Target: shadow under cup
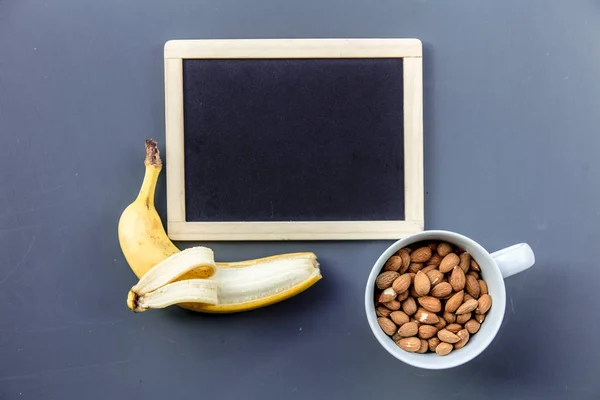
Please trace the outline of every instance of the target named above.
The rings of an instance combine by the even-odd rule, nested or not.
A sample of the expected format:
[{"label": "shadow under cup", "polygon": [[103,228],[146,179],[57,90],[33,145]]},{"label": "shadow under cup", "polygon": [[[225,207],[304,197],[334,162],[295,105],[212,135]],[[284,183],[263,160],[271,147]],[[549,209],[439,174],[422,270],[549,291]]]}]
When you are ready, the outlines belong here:
[{"label": "shadow under cup", "polygon": [[[506,295],[504,281],[500,270],[491,255],[480,245],[471,239],[457,233],[446,231],[424,231],[399,240],[390,246],[377,260],[368,278],[365,293],[365,309],[369,325],[378,342],[394,357],[412,366],[428,369],[444,369],[458,366],[471,360],[483,352],[494,339],[502,323],[505,311]],[[487,283],[488,292],[492,299],[492,305],[478,332],[470,336],[469,340],[463,348],[456,350],[445,356],[441,356],[435,353],[426,353],[422,354],[408,352],[398,347],[391,337],[383,332],[377,321],[374,298],[375,280],[382,271],[383,266],[389,258],[402,248],[418,242],[436,240],[444,241],[461,248],[470,253],[472,257],[480,266],[480,277]]]}]

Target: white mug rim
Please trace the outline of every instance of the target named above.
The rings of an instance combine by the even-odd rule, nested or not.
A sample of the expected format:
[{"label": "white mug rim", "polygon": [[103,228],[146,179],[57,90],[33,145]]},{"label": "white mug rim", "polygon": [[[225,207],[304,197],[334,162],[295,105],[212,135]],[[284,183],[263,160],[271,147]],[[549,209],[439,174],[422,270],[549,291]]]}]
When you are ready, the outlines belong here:
[{"label": "white mug rim", "polygon": [[[506,302],[506,291],[503,278],[499,268],[489,252],[473,239],[458,233],[446,230],[426,230],[405,237],[394,242],[381,254],[372,267],[365,289],[365,310],[368,323],[375,338],[385,350],[397,359],[415,367],[427,369],[444,369],[456,367],[472,360],[484,351],[492,342],[496,336],[504,319]],[[377,321],[373,299],[375,280],[388,258],[401,248],[407,245],[424,240],[434,240],[432,239],[445,240],[451,242],[455,239],[467,242],[473,251],[474,248],[486,259],[483,268],[493,268],[484,272],[491,274],[503,293],[490,293],[494,300],[493,307],[501,310],[494,319],[490,319],[488,314],[484,322],[491,328],[486,337],[479,340],[479,345],[469,348],[469,344],[461,349],[446,356],[439,356],[435,354],[418,354],[406,352],[398,347],[381,329]],[[449,357],[454,354],[460,354],[460,356]],[[434,361],[433,357],[438,357]]]}]

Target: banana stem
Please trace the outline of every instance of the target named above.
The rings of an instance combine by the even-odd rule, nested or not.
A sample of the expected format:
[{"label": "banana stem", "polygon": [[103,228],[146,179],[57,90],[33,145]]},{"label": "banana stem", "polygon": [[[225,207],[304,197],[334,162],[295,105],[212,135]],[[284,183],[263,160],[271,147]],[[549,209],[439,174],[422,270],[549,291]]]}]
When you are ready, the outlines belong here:
[{"label": "banana stem", "polygon": [[138,200],[142,200],[146,205],[149,208],[154,206],[155,191],[158,177],[162,169],[162,163],[156,141],[148,138],[145,143],[146,151],[146,157],[144,162],[145,168],[146,166],[143,182],[137,197]]},{"label": "banana stem", "polygon": [[146,152],[145,165],[149,165],[162,167],[162,161],[160,157],[160,153],[157,146],[157,142],[152,139],[146,139],[145,144]]}]

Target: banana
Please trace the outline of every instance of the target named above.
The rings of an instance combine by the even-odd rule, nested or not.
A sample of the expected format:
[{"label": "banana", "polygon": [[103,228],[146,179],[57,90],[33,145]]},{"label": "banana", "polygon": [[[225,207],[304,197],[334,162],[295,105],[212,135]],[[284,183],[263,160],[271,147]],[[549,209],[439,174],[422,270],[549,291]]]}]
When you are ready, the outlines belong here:
[{"label": "banana", "polygon": [[124,257],[139,280],[128,293],[127,304],[133,312],[142,312],[151,308],[162,308],[175,305],[194,311],[210,313],[230,313],[250,310],[280,302],[301,293],[322,279],[316,255],[311,252],[283,254],[269,257],[238,262],[215,262],[213,252],[210,248],[199,246],[180,251],[168,237],[154,205],[155,189],[163,165],[155,140],[146,140],[145,172],[143,182],[137,197],[123,212],[118,222],[118,237]]}]

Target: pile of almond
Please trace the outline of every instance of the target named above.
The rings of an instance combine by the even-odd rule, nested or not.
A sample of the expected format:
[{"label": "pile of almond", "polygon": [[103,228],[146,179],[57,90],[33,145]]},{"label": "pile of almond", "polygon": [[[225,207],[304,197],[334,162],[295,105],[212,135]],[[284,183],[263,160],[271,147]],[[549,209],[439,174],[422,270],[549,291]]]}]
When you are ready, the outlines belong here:
[{"label": "pile of almond", "polygon": [[421,353],[434,352],[442,356],[466,346],[470,336],[477,333],[493,303],[486,282],[479,276],[480,269],[478,264],[469,253],[448,243],[439,241],[433,241],[425,243],[418,243],[401,249],[384,264],[383,271],[376,279],[375,303],[379,326],[404,351]]}]

